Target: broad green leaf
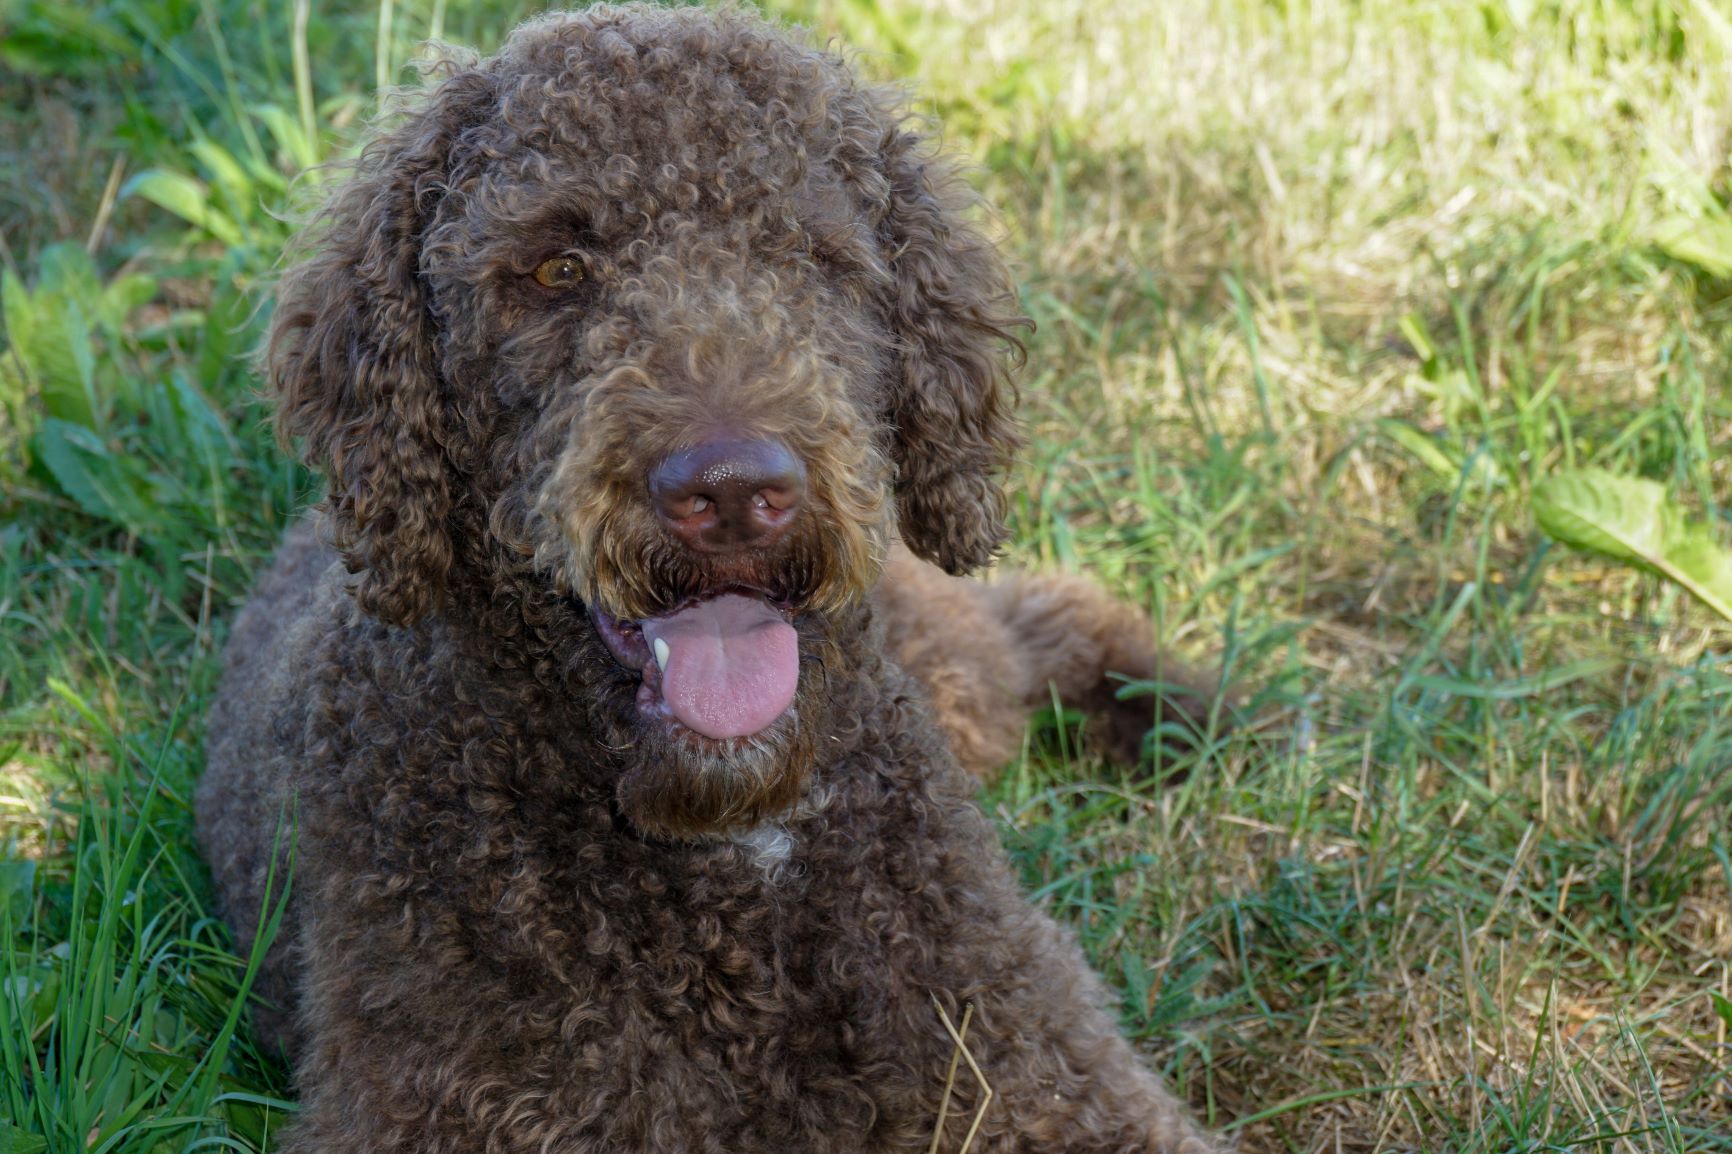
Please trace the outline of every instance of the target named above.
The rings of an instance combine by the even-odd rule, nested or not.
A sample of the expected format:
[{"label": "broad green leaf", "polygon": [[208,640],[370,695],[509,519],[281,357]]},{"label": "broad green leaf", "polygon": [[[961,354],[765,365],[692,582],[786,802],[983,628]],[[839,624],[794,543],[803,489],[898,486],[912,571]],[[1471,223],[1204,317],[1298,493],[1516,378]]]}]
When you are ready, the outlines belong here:
[{"label": "broad green leaf", "polygon": [[36,454],[49,471],[63,493],[90,515],[104,520],[123,521],[121,507],[111,489],[99,475],[101,468],[92,464],[107,458],[107,450],[98,437],[86,427],[52,418],[45,422],[36,439]]},{"label": "broad green leaf", "polygon": [[71,242],[61,242],[45,247],[37,257],[36,293],[57,295],[75,301],[92,312],[103,290],[94,260],[82,245]]},{"label": "broad green leaf", "polygon": [[1680,585],[1721,616],[1732,622],[1732,556],[1716,541],[1709,526],[1687,520],[1658,482],[1621,476],[1599,469],[1583,469],[1553,475],[1535,487],[1532,510],[1542,530],[1559,541],[1665,577]]},{"label": "broad green leaf", "polygon": [[97,411],[95,370],[96,354],[92,339],[91,328],[84,309],[74,301],[68,299],[58,315],[57,345],[39,347],[38,355],[58,366],[63,361],[70,366],[70,373],[59,368],[46,373],[42,383],[44,406],[50,415],[78,422],[95,429]]},{"label": "broad green leaf", "polygon": [[56,1015],[63,982],[57,968],[47,964],[39,964],[34,967],[20,970],[0,979],[0,1004],[6,1005],[12,1015],[11,1024],[24,1036],[33,1036]]},{"label": "broad green leaf", "polygon": [[13,346],[37,391],[43,410],[50,416],[89,428],[96,427],[95,351],[88,321],[75,301],[54,294],[39,292],[31,299],[27,339]]},{"label": "broad green leaf", "polygon": [[[1464,462],[1459,456],[1441,447],[1436,440],[1405,422],[1392,418],[1382,418],[1375,423],[1380,433],[1416,458],[1443,480],[1453,483],[1461,479]],[[1482,453],[1472,457],[1469,466],[1471,471],[1470,480],[1480,484],[1496,484],[1500,479],[1500,470],[1490,457]]]},{"label": "broad green leaf", "polygon": [[1668,543],[1667,561],[1682,575],[1674,578],[1723,615],[1732,620],[1732,611],[1722,607],[1732,607],[1732,555],[1716,541],[1710,529],[1701,523],[1679,521],[1679,533]]},{"label": "broad green leaf", "polygon": [[30,902],[35,871],[35,863],[27,859],[0,859],[0,911],[10,908],[22,914]]},{"label": "broad green leaf", "polygon": [[5,1119],[0,1119],[0,1154],[40,1154],[48,1148],[47,1139],[39,1135],[29,1133],[18,1128]]},{"label": "broad green leaf", "polygon": [[12,426],[10,432],[16,436],[26,436],[34,426],[34,415],[25,404],[29,389],[24,367],[11,348],[0,347],[0,413],[4,414]]},{"label": "broad green leaf", "polygon": [[313,169],[322,161],[320,142],[309,138],[294,114],[273,104],[254,108],[255,114],[263,121],[279,149],[300,169]]},{"label": "broad green leaf", "polygon": [[208,307],[200,322],[203,329],[190,337],[197,349],[197,375],[201,383],[210,385],[220,381],[244,364],[257,338],[257,330],[251,302],[231,278],[219,278],[213,288]]},{"label": "broad green leaf", "polygon": [[120,332],[133,311],[152,300],[157,293],[157,281],[149,276],[133,274],[117,277],[103,288],[99,304],[99,321],[108,332],[115,334]]},{"label": "broad green leaf", "polygon": [[100,424],[96,377],[97,351],[91,321],[101,311],[103,290],[90,258],[78,245],[56,244],[43,249],[37,259],[37,284],[29,290],[8,271],[0,276],[0,305],[11,344],[5,355],[12,363],[7,381],[33,388],[46,415],[94,429]]},{"label": "broad green leaf", "polygon": [[1669,505],[1664,487],[1651,480],[1621,477],[1599,469],[1584,469],[1552,475],[1534,487],[1533,510],[1540,527],[1560,542],[1628,563],[1655,565],[1664,548]]},{"label": "broad green leaf", "polygon": [[257,205],[258,191],[255,182],[238,160],[230,152],[206,138],[201,137],[193,142],[189,147],[214,186],[221,190],[233,215],[237,218],[247,217]]},{"label": "broad green leaf", "polygon": [[1732,278],[1732,220],[1722,216],[1693,217],[1680,215],[1668,218],[1655,226],[1650,235],[1653,244],[1674,259],[1691,265],[1717,278]]},{"label": "broad green leaf", "polygon": [[0,347],[0,405],[17,433],[27,434],[33,415],[26,403],[33,384],[34,371],[26,358],[31,325],[29,296],[20,280],[8,269],[0,269],[0,324],[4,325],[7,343]]},{"label": "broad green leaf", "polygon": [[185,372],[177,369],[171,373],[167,392],[176,418],[175,424],[182,438],[201,450],[208,450],[227,441],[229,434],[222,414],[198,388]]},{"label": "broad green leaf", "polygon": [[1398,328],[1404,338],[1410,345],[1421,362],[1430,362],[1436,359],[1436,349],[1427,332],[1423,320],[1415,313],[1410,312],[1399,319]]},{"label": "broad green leaf", "polygon": [[153,169],[140,173],[128,180],[122,191],[122,196],[138,196],[174,214],[193,226],[204,229],[226,244],[237,246],[243,242],[242,230],[232,220],[211,206],[209,191],[202,183],[184,174],[162,169]]},{"label": "broad green leaf", "polygon": [[23,283],[8,269],[0,269],[0,319],[4,324],[8,341],[12,350],[19,350],[18,356],[28,347],[32,327],[31,298]]},{"label": "broad green leaf", "polygon": [[1402,421],[1391,418],[1377,420],[1377,429],[1388,439],[1404,449],[1439,476],[1448,479],[1459,475],[1460,463],[1449,455],[1428,436]]},{"label": "broad green leaf", "polygon": [[46,420],[34,440],[36,455],[62,491],[88,514],[114,523],[141,537],[152,539],[161,526],[164,513],[162,495],[156,491],[141,462],[124,454],[111,453],[101,438],[88,429],[61,420]]}]

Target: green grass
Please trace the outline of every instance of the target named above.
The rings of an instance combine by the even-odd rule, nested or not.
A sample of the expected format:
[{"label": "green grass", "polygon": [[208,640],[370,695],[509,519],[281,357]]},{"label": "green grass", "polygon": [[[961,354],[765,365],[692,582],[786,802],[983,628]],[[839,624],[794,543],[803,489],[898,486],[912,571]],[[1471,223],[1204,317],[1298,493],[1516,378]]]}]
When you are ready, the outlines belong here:
[{"label": "green grass", "polygon": [[[1180,649],[1225,652],[1252,721],[1151,782],[1103,772],[1070,718],[1037,718],[1026,753],[985,797],[1033,894],[1070,923],[1123,997],[1126,1027],[1203,1114],[1255,1151],[1732,1151],[1732,633],[1676,588],[1547,543],[1527,508],[1533,484],[1561,468],[1593,466],[1654,478],[1726,540],[1732,417],[1732,17],[1711,0],[1053,2],[802,0],[781,11],[853,46],[867,72],[911,81],[952,146],[973,158],[1038,324],[1023,388],[1034,444],[1014,483],[1015,562],[1085,569],[1148,606]],[[299,166],[340,153],[429,29],[486,48],[519,14],[513,1],[320,4],[298,68],[293,0],[8,0],[0,9],[0,296],[8,351],[0,354],[0,1151],[266,1149],[291,1108],[285,1072],[257,1056],[235,1011],[249,971],[211,917],[187,808],[224,623],[312,482],[270,443],[248,362]]]}]

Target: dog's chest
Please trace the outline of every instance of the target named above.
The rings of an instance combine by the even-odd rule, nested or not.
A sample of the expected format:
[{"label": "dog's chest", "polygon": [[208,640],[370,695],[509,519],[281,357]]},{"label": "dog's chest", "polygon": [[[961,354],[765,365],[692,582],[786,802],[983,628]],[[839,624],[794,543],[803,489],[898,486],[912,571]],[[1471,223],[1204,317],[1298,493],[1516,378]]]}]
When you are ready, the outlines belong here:
[{"label": "dog's chest", "polygon": [[803,1120],[822,1118],[828,1131],[865,1135],[910,1112],[904,1107],[932,1079],[915,1071],[934,1064],[898,1042],[907,1014],[932,1012],[879,934],[903,919],[886,905],[882,882],[856,871],[846,880],[823,874],[800,830],[775,829],[746,841],[651,853],[622,842],[616,852],[579,854],[541,879],[536,903],[509,898],[494,908],[504,920],[488,940],[535,943],[507,961],[513,979],[500,990],[512,1000],[509,1020],[525,1028],[509,1045],[555,1076],[537,1091],[560,1117],[594,1117],[608,1148],[639,1148],[641,1120],[630,1110],[602,1110],[598,1104],[649,1100],[686,1113],[730,1150],[772,1150],[810,1147]]}]

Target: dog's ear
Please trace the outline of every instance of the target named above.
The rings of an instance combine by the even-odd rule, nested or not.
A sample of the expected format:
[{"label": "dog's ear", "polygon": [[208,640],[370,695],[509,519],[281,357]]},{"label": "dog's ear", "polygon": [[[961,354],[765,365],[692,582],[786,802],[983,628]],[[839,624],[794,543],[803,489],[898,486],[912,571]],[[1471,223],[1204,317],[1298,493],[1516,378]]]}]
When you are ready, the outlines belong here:
[{"label": "dog's ear", "polygon": [[471,69],[447,76],[397,127],[373,139],[308,232],[309,255],[282,276],[266,351],[267,374],[277,402],[278,434],[287,444],[298,437],[304,459],[329,478],[325,507],[348,568],[359,576],[353,592],[364,611],[390,623],[409,624],[437,606],[442,596],[454,549],[448,524],[454,479],[447,454],[450,405],[437,367],[438,337],[421,268],[422,236],[447,184],[453,142],[490,92],[491,81]]},{"label": "dog's ear", "polygon": [[994,247],[965,215],[976,198],[953,168],[934,156],[915,133],[896,128],[887,135],[884,152],[889,183],[889,211],[881,227],[893,281],[890,314],[899,345],[899,376],[894,385],[889,414],[894,433],[892,452],[897,470],[895,492],[901,537],[914,552],[952,573],[963,574],[989,562],[1005,537],[1003,475],[1021,442],[1014,417],[1015,393],[1008,374],[1024,353],[1017,331],[1028,324],[1019,314],[1009,276]]}]

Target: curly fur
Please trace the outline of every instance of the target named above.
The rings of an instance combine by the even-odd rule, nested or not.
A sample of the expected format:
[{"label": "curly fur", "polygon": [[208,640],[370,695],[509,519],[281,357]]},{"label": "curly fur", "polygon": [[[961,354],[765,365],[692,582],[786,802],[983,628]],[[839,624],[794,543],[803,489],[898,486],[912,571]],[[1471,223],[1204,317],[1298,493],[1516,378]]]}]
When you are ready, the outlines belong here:
[{"label": "curly fur", "polygon": [[[1138,608],[1116,600],[1094,582],[1077,575],[1010,573],[990,583],[951,577],[900,548],[893,550],[874,596],[890,653],[928,689],[936,719],[962,766],[981,779],[988,779],[1019,753],[1030,711],[1055,702],[1086,714],[1085,733],[1095,748],[1120,765],[1137,766],[1152,725],[1159,719],[1194,734],[1206,729],[1220,678],[1188,665],[1156,645],[1152,623]],[[1118,696],[1126,681],[1153,682],[1159,695]]]},{"label": "curly fur", "polygon": [[[209,729],[209,768],[198,798],[200,832],[229,922],[246,945],[273,865],[295,843],[293,899],[262,976],[261,1033],[293,1052],[303,1109],[280,1147],[290,1154],[341,1152],[896,1151],[928,1148],[952,1048],[932,1006],[975,1007],[968,1045],[996,1092],[973,1149],[985,1152],[1214,1150],[1118,1035],[1102,987],[1067,934],[1024,900],[917,683],[886,655],[879,574],[891,540],[956,573],[987,561],[1003,536],[998,474],[1017,445],[1008,375],[1018,322],[1004,269],[968,218],[964,188],[884,92],[859,84],[843,63],[742,12],[624,6],[547,17],[520,28],[491,60],[461,59],[365,151],[282,284],[267,357],[284,436],[329,476],[323,545],[310,522],[294,530],[235,624]],[[707,740],[642,712],[643,671],[627,667],[605,629],[740,584],[790,606],[802,660],[792,707],[749,739]],[[643,478],[659,457],[717,425],[787,442],[811,481],[796,526],[776,548],[717,555],[684,552],[648,509]],[[552,254],[579,259],[587,275],[575,289],[545,291],[527,275]],[[994,612],[1007,629],[1059,619],[1008,591]],[[978,1087],[963,1083],[944,1150],[959,1142]]]}]

